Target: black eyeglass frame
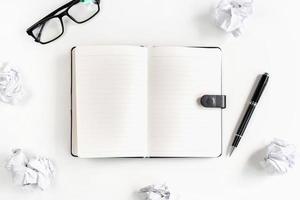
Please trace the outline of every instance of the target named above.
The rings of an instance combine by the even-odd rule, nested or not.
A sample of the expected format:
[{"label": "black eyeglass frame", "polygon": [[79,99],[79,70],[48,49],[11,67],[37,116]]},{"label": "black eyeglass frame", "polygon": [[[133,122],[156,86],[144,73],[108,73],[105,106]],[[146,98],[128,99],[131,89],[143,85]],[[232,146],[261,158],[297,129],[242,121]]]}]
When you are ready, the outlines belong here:
[{"label": "black eyeglass frame", "polygon": [[[68,13],[71,7],[81,2],[81,0],[73,0],[71,1],[52,12],[34,24],[26,30],[27,34],[33,37],[36,42],[43,44],[47,44],[54,41],[60,37],[64,34],[64,24],[62,19],[64,16],[68,16],[71,20],[78,24],[80,24],[84,23],[88,21],[98,14],[100,11],[100,0],[94,0],[94,3],[96,3],[98,7],[98,10],[92,16],[87,19],[83,21],[78,21]],[[49,41],[45,42],[44,42],[40,40],[40,36],[42,32],[42,27],[38,34],[38,36],[35,36],[33,33],[34,30],[40,26],[42,26],[48,21],[55,18],[57,18],[59,19],[61,24],[62,30],[61,34],[59,35],[55,38]],[[61,11],[63,10],[65,10],[64,11],[58,14],[57,13]]]}]

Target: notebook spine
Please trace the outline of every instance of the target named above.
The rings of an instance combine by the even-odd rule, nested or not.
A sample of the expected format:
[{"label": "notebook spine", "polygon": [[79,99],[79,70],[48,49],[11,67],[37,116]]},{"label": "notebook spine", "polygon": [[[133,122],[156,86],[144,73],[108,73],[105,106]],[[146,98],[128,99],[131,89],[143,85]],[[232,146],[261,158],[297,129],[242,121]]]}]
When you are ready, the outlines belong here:
[{"label": "notebook spine", "polygon": [[71,77],[70,81],[71,79],[70,88],[70,101],[71,99],[70,104],[70,152],[71,156],[76,157],[78,157],[78,155],[74,154],[72,150],[73,150],[73,142],[72,144],[73,138],[72,127],[73,127],[72,108],[73,104],[72,93],[73,93],[72,89],[73,83],[73,51],[75,50],[76,46],[75,46],[71,48]]}]

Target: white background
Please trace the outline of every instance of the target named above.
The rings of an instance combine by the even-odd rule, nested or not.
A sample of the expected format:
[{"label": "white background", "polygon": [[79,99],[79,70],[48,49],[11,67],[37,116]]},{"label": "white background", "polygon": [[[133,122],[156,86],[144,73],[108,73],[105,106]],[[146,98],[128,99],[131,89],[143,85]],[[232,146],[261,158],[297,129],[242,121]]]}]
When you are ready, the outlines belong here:
[{"label": "white background", "polygon": [[[107,199],[112,200],[137,199],[135,192],[141,187],[153,183],[168,183],[175,194],[175,199],[187,200],[214,199],[248,200],[259,199],[299,199],[300,167],[285,176],[269,176],[261,170],[259,163],[262,158],[261,149],[275,137],[286,139],[300,148],[300,132],[299,128],[300,108],[299,74],[300,70],[299,51],[300,39],[299,18],[300,20],[299,2],[295,0],[276,1],[264,0],[255,2],[255,12],[248,22],[244,35],[237,39],[225,34],[214,25],[211,14],[215,1],[185,0],[102,0],[102,12],[88,23],[79,26],[67,19],[64,37],[46,46],[35,43],[25,32],[28,27],[48,13],[65,3],[65,0],[44,0],[8,1],[0,0],[0,61],[8,61],[21,71],[27,92],[26,100],[15,106],[0,103],[0,200],[63,199]],[[257,75],[266,71],[271,75],[269,84],[256,110],[243,139],[233,157],[224,156],[214,159],[114,159],[110,160],[74,158],[70,156],[70,50],[72,46],[86,44],[206,45],[222,47],[224,54],[224,92],[228,97],[228,107],[224,112],[224,152],[226,150]],[[4,167],[4,163],[11,150],[16,147],[23,148],[26,152],[44,155],[52,159],[57,166],[57,174],[54,184],[47,191],[25,192],[13,186],[10,175]]]}]

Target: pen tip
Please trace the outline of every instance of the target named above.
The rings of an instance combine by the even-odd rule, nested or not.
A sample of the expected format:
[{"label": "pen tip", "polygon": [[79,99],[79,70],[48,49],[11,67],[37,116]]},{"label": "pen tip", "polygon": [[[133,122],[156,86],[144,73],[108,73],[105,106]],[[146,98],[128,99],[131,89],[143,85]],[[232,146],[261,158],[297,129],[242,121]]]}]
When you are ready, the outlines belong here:
[{"label": "pen tip", "polygon": [[229,158],[231,156],[235,148],[236,147],[232,147],[230,153],[229,154]]}]

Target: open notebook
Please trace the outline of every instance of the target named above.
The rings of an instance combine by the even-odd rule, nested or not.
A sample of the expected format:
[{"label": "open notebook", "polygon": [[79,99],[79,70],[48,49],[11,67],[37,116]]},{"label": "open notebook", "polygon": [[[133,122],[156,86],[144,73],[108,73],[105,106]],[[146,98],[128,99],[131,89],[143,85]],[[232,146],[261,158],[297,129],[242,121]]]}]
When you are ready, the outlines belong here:
[{"label": "open notebook", "polygon": [[219,157],[222,152],[222,110],[217,108],[206,108],[198,104],[197,99],[205,94],[222,94],[222,79],[221,52],[219,48],[188,47],[153,47],[131,46],[79,46],[72,49],[72,144],[71,149],[72,155],[84,158],[97,157]]}]

